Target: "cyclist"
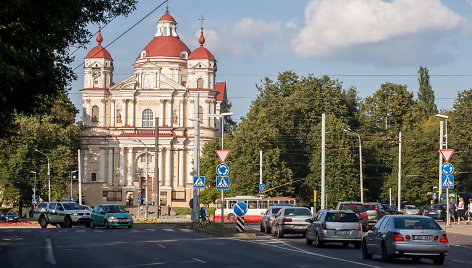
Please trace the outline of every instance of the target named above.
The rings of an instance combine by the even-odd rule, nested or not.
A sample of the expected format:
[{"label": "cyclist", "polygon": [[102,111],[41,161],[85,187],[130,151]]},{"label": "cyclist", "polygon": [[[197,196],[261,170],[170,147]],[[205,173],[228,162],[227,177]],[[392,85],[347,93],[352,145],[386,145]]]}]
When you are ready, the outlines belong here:
[{"label": "cyclist", "polygon": [[204,222],[208,220],[207,217],[206,211],[206,207],[204,205],[200,210],[199,214],[199,218],[200,222]]}]

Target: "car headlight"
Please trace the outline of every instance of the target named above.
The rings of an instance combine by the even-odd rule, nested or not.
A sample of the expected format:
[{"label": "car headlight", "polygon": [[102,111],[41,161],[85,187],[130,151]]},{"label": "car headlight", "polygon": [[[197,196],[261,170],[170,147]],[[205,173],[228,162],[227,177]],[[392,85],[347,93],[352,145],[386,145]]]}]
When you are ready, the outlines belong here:
[{"label": "car headlight", "polygon": [[78,213],[73,213],[70,215],[74,216],[78,216]]},{"label": "car headlight", "polygon": [[117,218],[113,216],[109,216],[108,219],[113,220]]}]

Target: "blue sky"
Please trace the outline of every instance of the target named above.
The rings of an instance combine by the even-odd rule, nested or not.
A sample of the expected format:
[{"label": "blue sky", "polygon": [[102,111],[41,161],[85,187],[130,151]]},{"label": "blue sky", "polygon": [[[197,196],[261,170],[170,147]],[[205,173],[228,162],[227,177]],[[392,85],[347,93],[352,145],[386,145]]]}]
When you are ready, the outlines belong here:
[{"label": "blue sky", "polygon": [[[355,87],[361,99],[371,95],[385,82],[404,84],[416,94],[418,83],[417,73],[420,65],[427,67],[431,76],[430,80],[436,97],[436,103],[439,109],[451,109],[458,92],[472,88],[472,0],[293,0],[289,1],[271,0],[240,0],[236,1],[216,0],[171,0],[169,6],[170,13],[177,21],[177,32],[191,51],[198,46],[199,19],[203,14],[206,41],[205,45],[214,55],[218,62],[217,82],[226,81],[229,99],[233,105],[236,120],[247,113],[252,101],[258,93],[256,86],[265,76],[274,79],[280,71],[292,70],[301,75],[313,74],[317,76],[328,75],[343,82],[344,88]],[[139,53],[153,37],[156,31],[156,22],[165,12],[165,5],[107,48],[114,60],[114,82],[118,82],[133,72],[132,64]],[[141,0],[134,12],[127,17],[117,17],[102,30],[104,47],[164,1]],[[76,69],[78,80],[72,84],[71,99],[76,106],[81,108],[81,96],[79,91],[83,86],[83,70],[81,66]],[[74,68],[82,64],[84,56],[96,43],[94,36],[89,46],[74,53],[76,61],[72,64]],[[96,32],[96,25],[90,25],[90,32]]]}]

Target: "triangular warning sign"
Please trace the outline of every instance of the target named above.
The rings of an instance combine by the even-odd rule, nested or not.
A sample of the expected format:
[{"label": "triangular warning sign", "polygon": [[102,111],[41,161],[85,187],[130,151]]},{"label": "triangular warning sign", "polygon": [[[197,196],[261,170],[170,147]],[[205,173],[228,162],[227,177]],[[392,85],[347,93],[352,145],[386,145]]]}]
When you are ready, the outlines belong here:
[{"label": "triangular warning sign", "polygon": [[454,149],[444,149],[440,150],[440,152],[443,158],[446,162],[450,162],[449,161],[452,156],[454,152]]},{"label": "triangular warning sign", "polygon": [[204,184],[201,178],[199,178],[195,181],[194,186],[199,187],[204,187]]},{"label": "triangular warning sign", "polygon": [[449,177],[446,177],[445,182],[444,180],[443,186],[448,187],[454,186],[453,185],[453,184],[451,180],[450,181]]},{"label": "triangular warning sign", "polygon": [[217,186],[219,188],[227,188],[230,186],[225,182],[227,181],[223,178],[221,178],[221,179]]},{"label": "triangular warning sign", "polygon": [[230,150],[215,150],[215,151],[218,156],[218,157],[223,164],[226,160],[230,152]]}]

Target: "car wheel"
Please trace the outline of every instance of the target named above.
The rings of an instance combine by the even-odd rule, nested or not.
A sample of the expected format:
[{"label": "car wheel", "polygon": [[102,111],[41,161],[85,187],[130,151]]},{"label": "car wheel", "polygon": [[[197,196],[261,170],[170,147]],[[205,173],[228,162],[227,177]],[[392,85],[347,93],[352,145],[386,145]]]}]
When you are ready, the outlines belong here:
[{"label": "car wheel", "polygon": [[437,265],[442,265],[444,263],[445,257],[444,255],[440,255],[442,256],[434,257],[433,259],[433,263]]},{"label": "car wheel", "polygon": [[419,262],[421,259],[421,257],[420,257],[414,256],[416,257],[412,257],[412,261],[415,262]]},{"label": "car wheel", "polygon": [[71,228],[72,226],[72,221],[70,217],[68,216],[64,218],[64,227],[67,228]]},{"label": "car wheel", "polygon": [[305,244],[308,245],[312,245],[313,243],[313,241],[308,238],[308,234],[306,234],[305,239],[306,237]]},{"label": "car wheel", "polygon": [[344,242],[342,243],[343,247],[347,248],[348,246],[349,248],[349,242]]},{"label": "car wheel", "polygon": [[368,252],[367,245],[365,239],[364,239],[362,243],[362,254],[364,259],[372,259],[373,254],[371,254]]},{"label": "car wheel", "polygon": [[265,228],[263,226],[262,221],[260,224],[260,232],[265,232]]},{"label": "car wheel", "polygon": [[318,248],[322,247],[323,243],[320,239],[318,232],[317,234],[316,232],[315,239],[313,242],[314,246]]},{"label": "car wheel", "polygon": [[235,215],[231,213],[231,214],[228,215],[228,220],[231,221],[235,221],[236,219]]},{"label": "car wheel", "polygon": [[134,226],[130,225],[129,224],[128,229],[130,229]]},{"label": "car wheel", "polygon": [[91,220],[90,222],[86,222],[85,224],[85,228],[86,226],[87,228],[91,227]]},{"label": "car wheel", "polygon": [[41,228],[46,228],[48,224],[46,218],[43,216],[42,215],[39,219],[39,223]]},{"label": "car wheel", "polygon": [[108,221],[105,221],[104,225],[106,229],[109,229],[110,227]]},{"label": "car wheel", "polygon": [[90,226],[93,230],[96,226],[93,221],[94,220],[90,221]]},{"label": "car wheel", "polygon": [[355,248],[358,249],[362,248],[361,247],[361,242],[355,242],[353,243]]},{"label": "car wheel", "polygon": [[271,228],[270,227],[266,227],[265,229],[265,233],[267,234],[271,234]]},{"label": "car wheel", "polygon": [[282,238],[284,237],[284,233],[280,226],[277,226],[277,236],[278,238]]},{"label": "car wheel", "polygon": [[387,263],[391,261],[391,257],[388,254],[386,246],[384,242],[382,242],[382,261],[385,263]]},{"label": "car wheel", "polygon": [[113,229],[116,229],[118,227],[116,226],[112,226]]}]

